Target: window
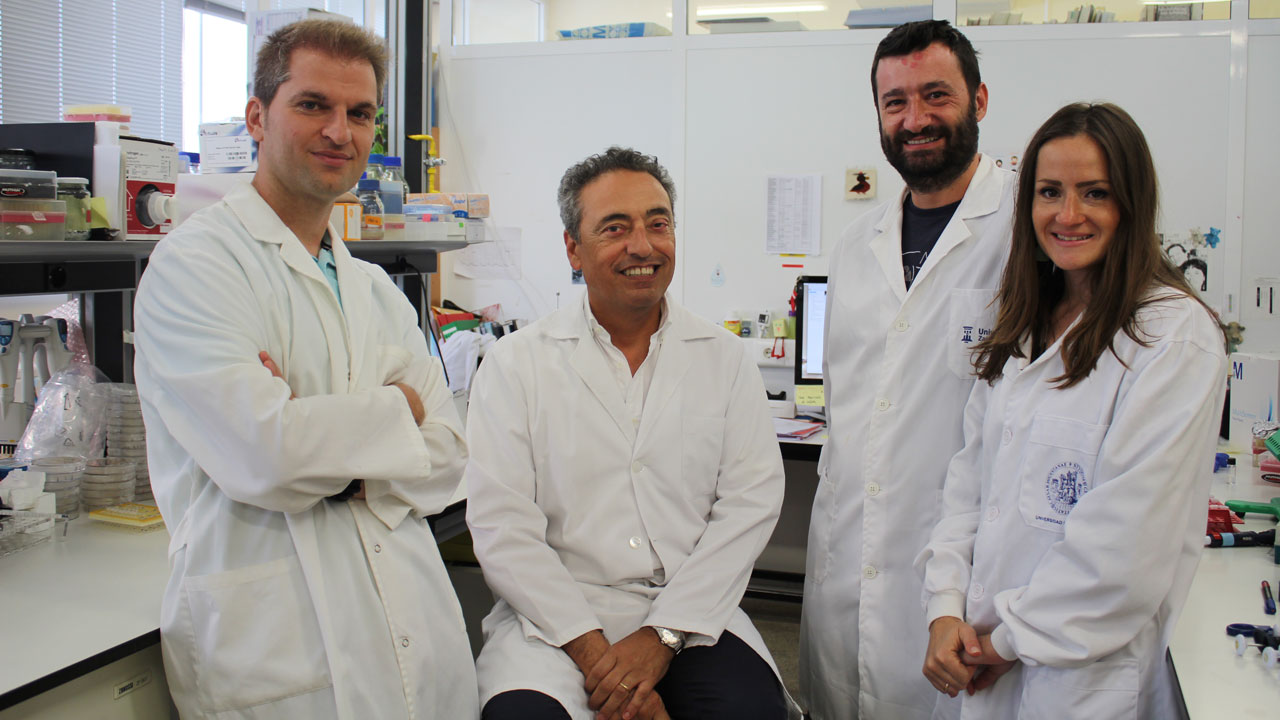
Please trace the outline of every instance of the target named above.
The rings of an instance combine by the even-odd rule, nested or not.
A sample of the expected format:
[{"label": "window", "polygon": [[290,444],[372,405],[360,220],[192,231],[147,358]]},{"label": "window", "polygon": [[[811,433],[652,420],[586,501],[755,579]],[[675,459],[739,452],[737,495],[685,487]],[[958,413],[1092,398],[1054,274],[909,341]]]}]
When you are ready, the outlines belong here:
[{"label": "window", "polygon": [[248,97],[247,58],[247,31],[242,12],[218,8],[211,3],[189,3],[184,13],[183,38],[183,106],[182,149],[199,152],[198,132],[200,123],[225,121],[243,117]]},{"label": "window", "polygon": [[61,119],[63,105],[108,103],[128,106],[132,109],[131,133],[174,142],[180,140],[182,121],[182,0],[41,0],[37,2],[0,2],[0,123],[54,122]]}]

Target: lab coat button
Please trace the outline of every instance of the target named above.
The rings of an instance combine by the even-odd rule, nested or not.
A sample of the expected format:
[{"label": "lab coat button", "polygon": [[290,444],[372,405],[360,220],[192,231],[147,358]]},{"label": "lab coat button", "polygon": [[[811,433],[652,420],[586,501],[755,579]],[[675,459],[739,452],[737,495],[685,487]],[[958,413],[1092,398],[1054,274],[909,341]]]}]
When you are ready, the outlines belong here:
[{"label": "lab coat button", "polygon": [[1010,444],[1013,438],[1013,434],[1011,428],[1005,427],[1002,433],[1002,443],[1006,445]]},{"label": "lab coat button", "polygon": [[863,574],[864,578],[869,580],[875,578],[878,573],[877,569],[870,565],[868,565],[863,568]]},{"label": "lab coat button", "polygon": [[406,637],[405,637],[401,639],[401,645],[406,648],[409,647],[410,643],[410,639]]},{"label": "lab coat button", "polygon": [[632,473],[639,474],[643,469],[643,465],[640,461],[635,461],[632,465]]},{"label": "lab coat button", "polygon": [[380,553],[382,548],[380,544],[375,544],[373,548],[374,552],[376,553]]},{"label": "lab coat button", "polygon": [[987,519],[990,523],[996,521],[999,516],[999,508],[996,506],[989,506],[987,513]]},{"label": "lab coat button", "polygon": [[641,543],[641,539],[637,536],[634,536],[629,539],[629,544],[631,548],[635,549],[640,547]]},{"label": "lab coat button", "polygon": [[876,401],[876,409],[880,411],[886,411],[890,406],[890,402],[886,399],[882,398]]},{"label": "lab coat button", "polygon": [[894,328],[899,332],[904,332],[910,328],[909,323],[904,320],[900,320],[896,322]]},{"label": "lab coat button", "polygon": [[869,482],[866,487],[866,491],[867,495],[871,496],[875,496],[880,493],[881,487],[875,482]]},{"label": "lab coat button", "polygon": [[984,595],[984,590],[983,586],[979,583],[974,582],[971,588],[971,595],[974,600],[980,600]]}]

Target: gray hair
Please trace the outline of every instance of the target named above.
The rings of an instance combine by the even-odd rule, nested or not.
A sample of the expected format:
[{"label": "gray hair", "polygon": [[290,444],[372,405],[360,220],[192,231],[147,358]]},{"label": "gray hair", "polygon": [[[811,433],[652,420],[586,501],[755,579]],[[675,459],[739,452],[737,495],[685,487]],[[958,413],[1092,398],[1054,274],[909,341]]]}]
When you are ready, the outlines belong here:
[{"label": "gray hair", "polygon": [[270,106],[280,86],[289,79],[293,50],[307,48],[344,60],[364,60],[370,63],[374,72],[378,103],[382,103],[382,96],[386,80],[388,54],[383,40],[365,29],[346,21],[313,19],[301,21],[288,25],[272,33],[259,50],[253,84],[253,93],[265,106]]},{"label": "gray hair", "polygon": [[[676,196],[675,186],[667,171],[658,161],[656,157],[643,154],[633,149],[614,146],[599,154],[593,155],[569,168],[563,176],[558,189],[558,200],[561,219],[565,229],[576,244],[580,239],[580,227],[583,215],[580,199],[582,189],[593,180],[609,172],[623,170],[647,173],[656,179],[667,193],[673,212]],[[674,217],[671,222],[674,228]]]}]

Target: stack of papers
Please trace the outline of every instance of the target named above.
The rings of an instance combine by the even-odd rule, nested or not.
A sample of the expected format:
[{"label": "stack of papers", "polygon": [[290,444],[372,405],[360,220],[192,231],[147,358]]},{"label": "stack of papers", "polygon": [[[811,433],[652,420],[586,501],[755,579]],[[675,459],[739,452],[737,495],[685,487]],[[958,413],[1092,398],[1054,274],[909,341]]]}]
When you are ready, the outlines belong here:
[{"label": "stack of papers", "polygon": [[773,418],[776,435],[780,439],[806,439],[824,429],[826,424],[819,422],[800,420],[789,418]]}]

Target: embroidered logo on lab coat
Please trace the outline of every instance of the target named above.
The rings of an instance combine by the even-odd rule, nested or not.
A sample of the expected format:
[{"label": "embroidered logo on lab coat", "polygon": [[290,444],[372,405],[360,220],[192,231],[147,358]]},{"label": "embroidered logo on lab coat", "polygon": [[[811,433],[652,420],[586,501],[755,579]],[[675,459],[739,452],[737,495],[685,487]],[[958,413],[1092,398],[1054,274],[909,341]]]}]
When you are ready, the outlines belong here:
[{"label": "embroidered logo on lab coat", "polygon": [[976,327],[972,325],[963,325],[962,332],[961,342],[967,344],[975,343],[975,328],[976,330],[976,341],[980,342],[984,340],[991,334],[991,328]]},{"label": "embroidered logo on lab coat", "polygon": [[1067,515],[1075,505],[1080,497],[1090,489],[1084,469],[1077,462],[1063,462],[1053,467],[1045,481],[1046,495],[1051,508],[1060,515]]}]

